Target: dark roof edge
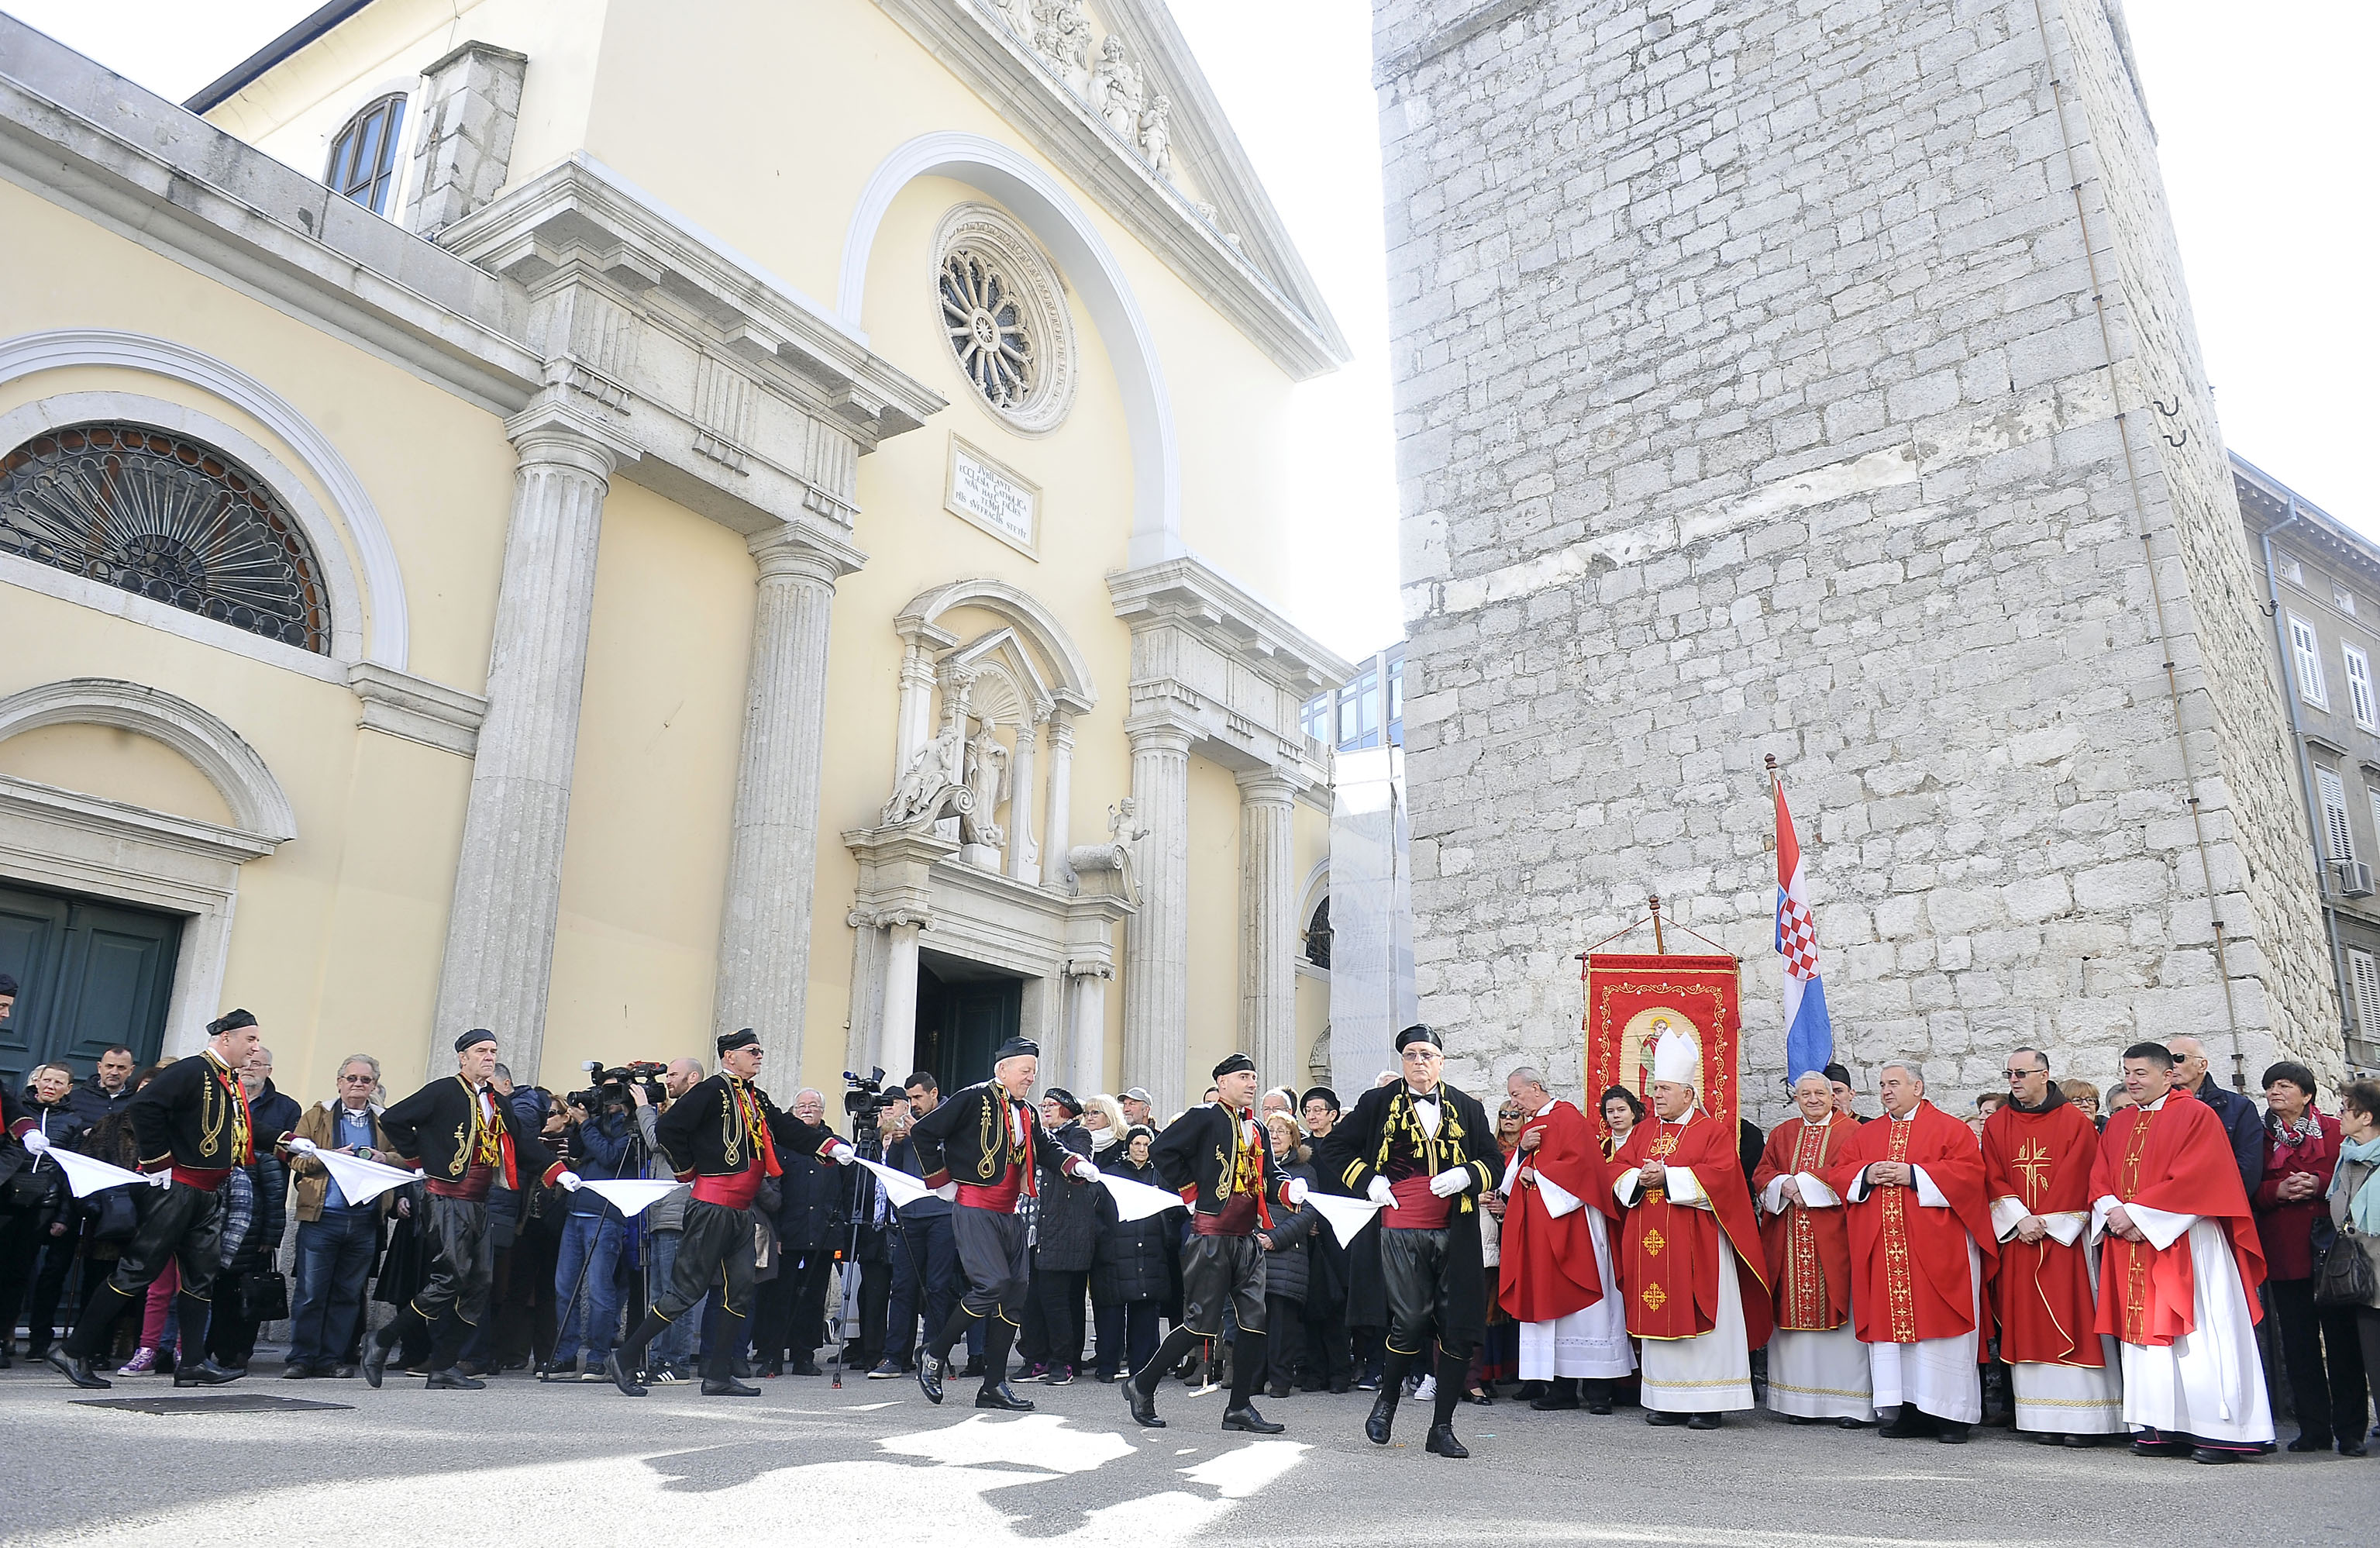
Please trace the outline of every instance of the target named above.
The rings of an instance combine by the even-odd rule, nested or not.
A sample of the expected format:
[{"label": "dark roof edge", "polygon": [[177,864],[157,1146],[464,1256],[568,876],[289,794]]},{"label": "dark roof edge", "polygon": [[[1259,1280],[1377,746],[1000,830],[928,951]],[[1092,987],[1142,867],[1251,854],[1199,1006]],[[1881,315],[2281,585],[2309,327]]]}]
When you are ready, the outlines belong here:
[{"label": "dark roof edge", "polygon": [[193,114],[203,115],[238,92],[261,76],[368,6],[372,0],[330,0],[184,102],[183,107]]}]

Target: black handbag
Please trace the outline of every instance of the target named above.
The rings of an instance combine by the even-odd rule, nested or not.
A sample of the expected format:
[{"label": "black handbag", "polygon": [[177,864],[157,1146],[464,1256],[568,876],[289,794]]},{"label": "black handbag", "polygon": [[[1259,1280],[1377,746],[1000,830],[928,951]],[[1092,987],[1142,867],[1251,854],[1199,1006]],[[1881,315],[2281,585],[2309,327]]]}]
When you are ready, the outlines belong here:
[{"label": "black handbag", "polygon": [[289,1315],[288,1278],[278,1271],[263,1270],[247,1273],[239,1277],[237,1293],[240,1316],[255,1323],[285,1321]]},{"label": "black handbag", "polygon": [[2350,1228],[2338,1229],[2327,1220],[2317,1220],[2315,1235],[2312,1298],[2317,1307],[2335,1308],[2380,1306],[2380,1289],[2370,1253],[2363,1248],[2363,1238]]}]

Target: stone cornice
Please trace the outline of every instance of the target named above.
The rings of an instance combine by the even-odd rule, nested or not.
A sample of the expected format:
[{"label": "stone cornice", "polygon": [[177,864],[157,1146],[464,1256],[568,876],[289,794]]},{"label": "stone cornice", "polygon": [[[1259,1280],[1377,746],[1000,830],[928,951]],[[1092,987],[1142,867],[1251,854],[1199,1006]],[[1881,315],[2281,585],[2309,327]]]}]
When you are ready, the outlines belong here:
[{"label": "stone cornice", "polygon": [[1273,264],[1279,282],[1239,249],[1176,188],[1157,177],[1147,162],[1023,41],[965,0],[876,0],[880,6],[1015,128],[1181,277],[1210,300],[1293,379],[1303,380],[1334,370],[1351,357],[1348,347],[1229,129],[1215,130],[1220,113],[1177,30],[1130,12],[1132,0],[1113,0],[1102,9],[1118,16],[1117,30],[1140,54],[1161,86],[1198,110],[1177,119],[1177,135],[1257,251]]},{"label": "stone cornice", "polygon": [[359,726],[419,742],[423,745],[468,757],[476,751],[478,732],[486,713],[487,700],[460,689],[370,663],[358,663],[348,669],[348,686],[363,705]]},{"label": "stone cornice", "polygon": [[161,845],[201,859],[238,863],[270,855],[285,839],[0,774],[0,815],[35,818],[108,839]]},{"label": "stone cornice", "polygon": [[1304,696],[1342,685],[1354,672],[1351,664],[1294,627],[1274,610],[1194,556],[1185,555],[1108,577],[1115,614],[1135,631],[1164,623],[1177,624],[1212,648],[1247,665],[1278,686]]}]

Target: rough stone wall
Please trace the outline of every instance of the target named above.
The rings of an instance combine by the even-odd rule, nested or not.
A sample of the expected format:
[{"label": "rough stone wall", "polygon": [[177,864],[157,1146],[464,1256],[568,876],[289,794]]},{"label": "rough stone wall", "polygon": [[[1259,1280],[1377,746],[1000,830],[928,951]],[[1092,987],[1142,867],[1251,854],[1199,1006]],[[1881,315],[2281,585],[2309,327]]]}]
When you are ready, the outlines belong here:
[{"label": "rough stone wall", "polygon": [[[1577,950],[1641,913],[1646,893],[1745,958],[1746,1090],[1779,1116],[1782,1034],[1770,923],[1775,872],[1762,755],[1779,757],[1800,824],[1840,1051],[1864,1071],[1887,1055],[1919,1054],[1946,1104],[1995,1086],[2009,1045],[2046,1045],[2058,1067],[2104,1083],[2134,1037],[2200,1032],[2227,1077],[2234,1025],[2250,1079],[2277,1047],[2335,1071],[2339,1045],[2291,788],[2233,505],[2155,170],[2152,131],[2100,0],[1376,0],[1402,492],[1417,982],[1425,1018],[1449,1026],[1456,1079],[1476,1082],[1525,1058],[1579,1079]],[[2230,993],[2216,970],[2212,918],[2222,919]]]}]

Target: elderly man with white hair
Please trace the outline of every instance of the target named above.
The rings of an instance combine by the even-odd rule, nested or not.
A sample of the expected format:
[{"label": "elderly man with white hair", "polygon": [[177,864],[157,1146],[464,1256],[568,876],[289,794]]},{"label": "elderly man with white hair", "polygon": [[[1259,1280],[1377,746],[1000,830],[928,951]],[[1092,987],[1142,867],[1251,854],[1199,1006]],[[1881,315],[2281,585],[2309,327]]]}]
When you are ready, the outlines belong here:
[{"label": "elderly man with white hair", "polygon": [[1828,1421],[1854,1429],[1873,1420],[1868,1357],[1852,1326],[1852,1247],[1842,1199],[1821,1176],[1856,1140],[1861,1125],[1835,1108],[1835,1087],[1823,1070],[1809,1070],[1796,1079],[1791,1091],[1799,1114],[1771,1132],[1751,1183],[1763,1215],[1763,1235],[1777,1331],[1769,1347],[1768,1407],[1798,1425]]},{"label": "elderly man with white hair", "polygon": [[1500,1188],[1507,1196],[1500,1271],[1499,1303],[1521,1326],[1519,1376],[1548,1385],[1531,1406],[1540,1410],[1574,1409],[1584,1404],[1593,1413],[1611,1412],[1611,1383],[1635,1372],[1610,1241],[1621,1213],[1608,1181],[1608,1167],[1591,1126],[1575,1106],[1552,1095],[1540,1070],[1524,1066],[1507,1077],[1507,1093],[1524,1114],[1524,1125]]},{"label": "elderly man with white hair", "polygon": [[[311,1155],[300,1154],[292,1161],[298,1224],[290,1340],[285,1379],[355,1374],[345,1357],[357,1336],[367,1283],[377,1253],[381,1220],[395,1201],[393,1192],[352,1205],[323,1164]],[[317,1150],[377,1161],[392,1150],[373,1101],[381,1087],[381,1068],[372,1055],[350,1054],[337,1068],[334,1097],[306,1111],[295,1133]]]},{"label": "elderly man with white hair", "polygon": [[1900,1409],[1880,1433],[1888,1438],[1933,1437],[1945,1444],[1964,1444],[1983,1410],[1977,1356],[1985,1316],[1983,1286],[1998,1245],[1985,1195],[1983,1158],[1973,1130],[1925,1100],[1925,1077],[1914,1062],[1895,1060],[1881,1065],[1877,1083],[1887,1115],[1868,1123],[1823,1180],[1848,1201],[1855,1276],[1852,1298],[1858,1338],[1868,1346],[1875,1406]]}]

